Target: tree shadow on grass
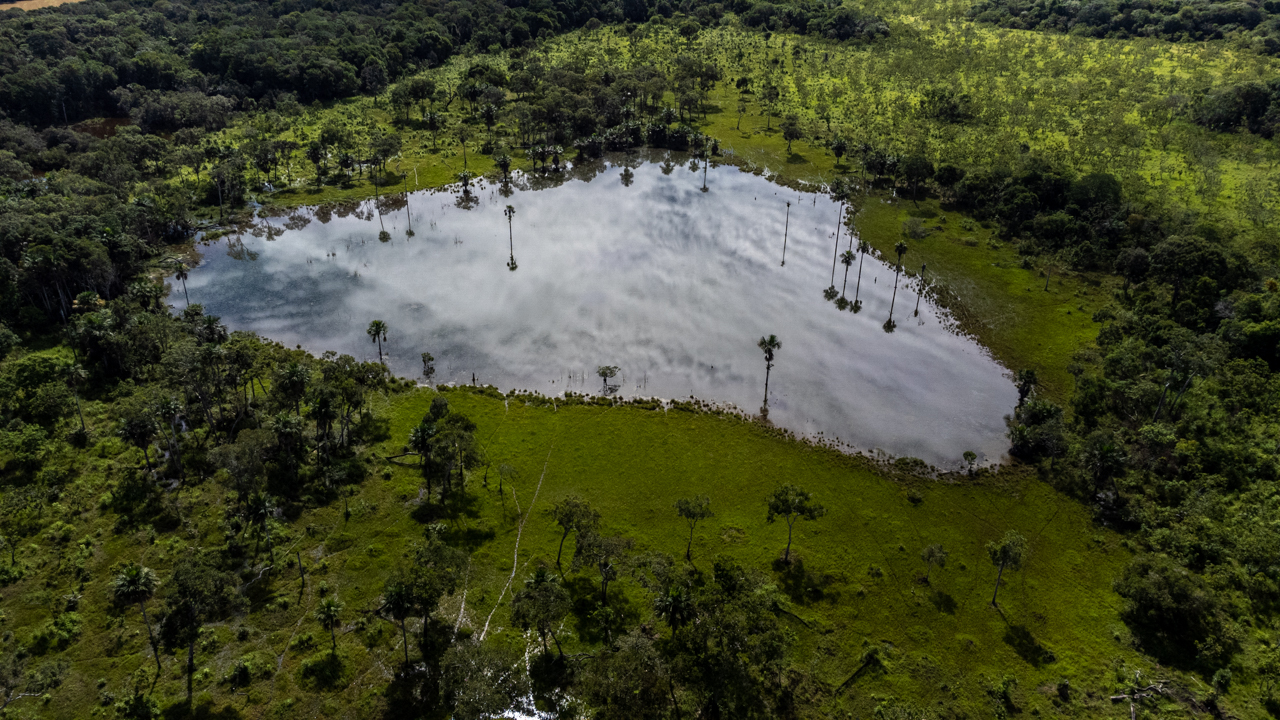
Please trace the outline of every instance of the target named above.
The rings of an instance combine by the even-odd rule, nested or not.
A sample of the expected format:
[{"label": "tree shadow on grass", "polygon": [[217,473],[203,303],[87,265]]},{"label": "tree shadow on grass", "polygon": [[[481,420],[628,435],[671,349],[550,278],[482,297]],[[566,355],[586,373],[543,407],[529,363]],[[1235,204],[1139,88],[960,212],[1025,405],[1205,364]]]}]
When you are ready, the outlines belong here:
[{"label": "tree shadow on grass", "polygon": [[795,152],[791,152],[786,159],[787,164],[808,164],[809,162],[807,158]]},{"label": "tree shadow on grass", "polygon": [[641,618],[640,608],[634,603],[614,584],[608,595],[608,608],[611,612],[607,618],[601,612],[599,584],[592,578],[578,576],[570,578],[563,583],[570,593],[575,630],[582,641],[590,643],[598,643],[605,642],[606,636],[605,620],[609,623],[608,629],[615,638],[629,627],[638,624]]},{"label": "tree shadow on grass", "polygon": [[189,709],[184,699],[166,707],[162,712],[162,717],[166,720],[239,720],[244,717],[240,710],[232,706],[225,705],[215,708],[210,702],[202,702]]},{"label": "tree shadow on grass", "polygon": [[941,590],[935,590],[930,596],[930,601],[938,611],[951,615],[955,615],[958,605],[954,598],[949,594]]},{"label": "tree shadow on grass", "polygon": [[833,587],[839,582],[837,577],[830,573],[811,573],[805,566],[804,559],[796,558],[789,563],[779,558],[773,562],[773,569],[778,579],[779,585],[792,601],[801,605],[807,605],[817,602],[838,602],[841,593]]},{"label": "tree shadow on grass", "polygon": [[1009,625],[1003,639],[1024,660],[1036,668],[1055,662],[1057,658],[1053,652],[1040,643],[1024,625]]},{"label": "tree shadow on grass", "polygon": [[336,654],[327,649],[304,660],[299,674],[305,686],[312,690],[321,689],[335,689],[344,687],[351,682],[350,669],[344,661],[341,654]]}]

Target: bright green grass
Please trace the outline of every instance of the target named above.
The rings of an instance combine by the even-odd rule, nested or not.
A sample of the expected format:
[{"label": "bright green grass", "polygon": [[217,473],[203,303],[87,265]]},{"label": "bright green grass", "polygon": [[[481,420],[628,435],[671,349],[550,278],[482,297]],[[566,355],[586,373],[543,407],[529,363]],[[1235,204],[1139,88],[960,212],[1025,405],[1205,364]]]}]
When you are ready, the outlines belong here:
[{"label": "bright green grass", "polygon": [[[536,407],[463,391],[447,393],[452,405],[477,421],[489,464],[469,474],[470,512],[448,522],[449,536],[476,544],[466,589],[442,604],[441,616],[513,642],[526,642],[507,626],[513,559],[517,584],[540,562],[552,562],[559,535],[545,511],[567,493],[581,494],[602,511],[606,531],[631,535],[642,550],[681,555],[686,531],[671,507],[676,498],[706,493],[717,516],[699,527],[694,544],[695,563],[704,566],[720,552],[773,575],[791,599],[786,608],[806,623],[791,621],[798,640],[794,660],[821,682],[839,685],[854,669],[865,642],[883,645],[890,671],[858,679],[834,706],[865,716],[886,695],[924,707],[957,707],[982,717],[991,709],[986,689],[1006,674],[1019,679],[1018,703],[1047,713],[1051,700],[1036,689],[1067,677],[1076,688],[1106,691],[1116,683],[1115,668],[1151,669],[1129,646],[1110,582],[1128,558],[1117,535],[1092,526],[1085,509],[1021,472],[926,483],[830,450],[809,446],[735,418],[684,412],[586,406]],[[383,582],[423,525],[413,517],[422,481],[415,468],[378,461],[354,497],[325,506],[276,528],[276,573],[255,584],[249,613],[209,627],[197,651],[196,702],[252,718],[291,715],[357,718],[375,714],[402,648],[393,626],[383,621],[355,622],[375,607]],[[115,517],[97,506],[113,467],[141,462],[139,453],[106,436],[88,454],[93,460],[50,517],[75,527],[67,542],[42,538],[19,552],[28,576],[5,589],[0,608],[20,641],[45,623],[71,592],[79,592],[83,634],[64,650],[31,660],[62,659],[73,668],[47,705],[35,698],[16,701],[12,710],[38,717],[86,718],[105,692],[119,696],[129,687],[130,672],[153,667],[136,607],[119,611],[108,603],[107,577],[115,564],[132,558],[156,569],[163,579],[194,548],[221,544],[225,497],[210,483],[180,491],[185,527],[154,542],[146,528],[114,530]],[[797,525],[792,570],[773,565],[785,544],[785,526],[764,524],[764,497],[782,481],[806,486],[830,509],[827,518]],[[344,669],[335,687],[319,687],[302,672],[308,658],[324,658],[329,638],[311,617],[323,586],[336,593],[348,608],[339,643]],[[988,606],[995,576],[983,545],[1012,528],[1031,539],[1032,557],[1024,572],[1007,574],[999,612]],[[374,451],[393,455],[434,396],[428,389],[379,400],[376,411],[389,420],[389,439]],[[185,691],[182,654],[166,654],[156,693],[165,705],[180,703]],[[926,586],[918,552],[930,543],[942,543],[951,555]],[[628,579],[622,585],[629,616],[636,622],[650,620],[649,599]],[[241,657],[258,669],[249,688],[235,691],[224,680]],[[519,473],[499,497],[497,468],[507,462]],[[1122,715],[1110,707],[1077,704],[1076,716]],[[87,403],[90,426],[104,427],[105,405]],[[1057,658],[1046,663],[1018,637],[1031,637]],[[593,593],[594,575],[570,576],[576,592]],[[87,581],[72,580],[64,571],[83,555]],[[292,561],[300,551],[309,572],[305,591]],[[517,557],[514,553],[519,517],[528,518]],[[308,632],[315,646],[295,645]]]},{"label": "bright green grass", "polygon": [[[1020,257],[1012,247],[995,239],[995,233],[957,213],[942,212],[936,201],[871,200],[854,221],[862,236],[890,263],[895,259],[894,244],[905,239],[909,248],[902,265],[916,276],[922,263],[927,265],[926,275],[963,330],[974,335],[1008,369],[1034,368],[1046,390],[1057,400],[1066,400],[1074,386],[1067,369],[1073,352],[1093,342],[1099,326],[1092,320],[1093,314],[1110,299],[1111,277],[1063,272],[1063,268],[1052,268],[1047,291],[1045,269],[1023,269]],[[922,239],[903,238],[903,223],[915,214],[931,233]]]}]

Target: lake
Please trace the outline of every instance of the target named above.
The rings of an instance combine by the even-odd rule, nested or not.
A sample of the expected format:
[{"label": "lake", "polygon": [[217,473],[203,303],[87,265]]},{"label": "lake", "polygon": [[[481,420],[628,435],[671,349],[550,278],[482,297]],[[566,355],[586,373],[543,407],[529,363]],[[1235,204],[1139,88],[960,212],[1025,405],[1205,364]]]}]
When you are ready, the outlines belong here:
[{"label": "lake", "polygon": [[[923,299],[915,316],[920,284],[914,276],[899,279],[892,332],[885,331],[894,289],[894,267],[870,254],[863,261],[859,313],[840,309],[828,299],[840,206],[825,195],[799,192],[728,165],[704,169],[698,161],[615,159],[576,166],[550,179],[523,175],[509,184],[402,193],[337,208],[313,208],[259,221],[253,230],[198,246],[202,259],[186,281],[190,298],[234,329],[246,330],[318,353],[328,349],[376,360],[378,351],[364,331],[374,318],[387,322],[386,363],[397,376],[421,377],[421,352],[435,355],[436,382],[489,384],[544,393],[603,392],[597,366],[618,366],[614,392],[627,397],[698,398],[757,414],[764,400],[765,362],[757,340],[774,333],[781,342],[769,380],[769,420],[799,433],[955,468],[969,449],[987,463],[1000,460],[1007,446],[1003,421],[1018,399],[1008,374],[973,338],[957,333],[946,311]],[[854,299],[858,261],[854,261],[844,297]],[[840,228],[839,252],[850,248],[849,229]],[[841,289],[845,267],[837,263],[833,284]],[[182,306],[180,286],[169,298]]]}]

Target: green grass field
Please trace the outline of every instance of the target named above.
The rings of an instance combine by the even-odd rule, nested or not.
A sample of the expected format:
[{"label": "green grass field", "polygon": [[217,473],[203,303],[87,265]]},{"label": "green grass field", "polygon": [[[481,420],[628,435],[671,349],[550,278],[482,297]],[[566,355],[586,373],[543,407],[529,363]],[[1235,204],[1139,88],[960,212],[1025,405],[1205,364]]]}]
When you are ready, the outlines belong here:
[{"label": "green grass field", "polygon": [[[854,672],[863,647],[880,647],[886,669],[857,678],[824,712],[864,717],[882,703],[925,709],[956,708],[982,718],[991,711],[991,688],[1007,677],[1017,678],[1014,702],[1025,711],[1051,713],[1059,680],[1096,692],[1117,685],[1119,674],[1153,668],[1130,647],[1110,582],[1129,557],[1119,536],[1091,525],[1087,510],[1016,469],[931,482],[825,448],[800,443],[735,417],[671,410],[548,404],[461,389],[446,393],[452,405],[477,421],[488,464],[468,474],[468,498],[446,522],[446,536],[473,549],[466,588],[444,602],[440,615],[523,646],[537,641],[508,626],[510,594],[539,563],[554,563],[559,533],[546,510],[568,494],[580,495],[601,511],[605,531],[635,538],[639,551],[682,555],[688,530],[672,509],[676,498],[709,494],[715,516],[698,527],[692,547],[696,565],[723,553],[769,573],[789,600],[783,606],[797,639],[794,655],[816,683],[837,687]],[[395,626],[371,616],[386,577],[432,513],[417,503],[422,482],[416,468],[378,460],[355,496],[275,527],[275,571],[252,585],[250,613],[205,628],[197,653],[196,695],[210,717],[375,716],[402,648]],[[18,554],[29,574],[4,590],[6,623],[24,641],[60,614],[68,593],[77,594],[81,634],[32,661],[62,660],[77,667],[49,702],[24,698],[12,706],[20,714],[68,718],[96,715],[104,698],[127,694],[133,672],[154,667],[137,609],[111,606],[106,581],[111,567],[128,557],[153,567],[163,576],[192,549],[221,542],[224,499],[207,484],[178,492],[185,527],[158,540],[148,527],[122,528],[96,502],[109,488],[112,469],[140,461],[138,452],[109,437],[93,448],[98,464],[53,511],[75,530],[64,540],[53,531]],[[791,567],[778,563],[786,540],[785,524],[765,524],[765,495],[783,481],[807,487],[829,510],[827,517],[797,526]],[[435,394],[426,389],[392,396],[375,409],[389,421],[389,439],[373,450],[380,456],[396,454]],[[996,575],[984,545],[1012,528],[1031,540],[1031,557],[1024,571],[1006,574],[998,611],[989,605]],[[339,639],[341,670],[332,679],[307,670],[328,655],[328,639],[311,614],[325,592],[334,593],[348,608]],[[185,690],[182,652],[164,655],[157,697],[180,706]],[[635,622],[652,622],[651,597],[625,578],[613,600]],[[1094,698],[1075,697],[1063,710],[1080,718],[1124,715]],[[589,618],[569,617],[566,651],[589,649],[574,637],[595,638]],[[950,555],[926,584],[920,551],[936,542]],[[592,572],[569,576],[575,595],[598,593]],[[91,582],[63,583],[69,565],[81,567]],[[307,569],[304,590],[294,560],[300,554]],[[500,493],[498,467],[514,467]]]}]

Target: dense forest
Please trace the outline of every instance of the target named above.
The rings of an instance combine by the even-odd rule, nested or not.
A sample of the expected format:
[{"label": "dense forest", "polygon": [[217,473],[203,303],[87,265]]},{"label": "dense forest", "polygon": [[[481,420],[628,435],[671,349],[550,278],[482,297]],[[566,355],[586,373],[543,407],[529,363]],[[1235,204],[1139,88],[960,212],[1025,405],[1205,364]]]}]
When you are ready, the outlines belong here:
[{"label": "dense forest", "polygon": [[[1107,169],[1033,151],[981,163],[913,140],[901,126],[880,134],[831,110],[836,99],[788,90],[807,52],[823,62],[844,43],[872,54],[891,26],[868,11],[816,3],[351,3],[89,2],[0,18],[0,446],[0,536],[9,561],[0,578],[42,608],[39,623],[9,627],[0,655],[4,703],[31,709],[79,671],[57,655],[87,636],[93,621],[144,629],[133,649],[147,662],[97,687],[99,704],[125,718],[155,717],[169,701],[181,713],[203,683],[254,692],[283,661],[244,655],[225,677],[200,676],[195,660],[235,616],[285,611],[316,560],[286,549],[318,532],[305,518],[327,509],[350,521],[354,493],[406,471],[374,449],[391,442],[417,486],[411,547],[363,587],[372,600],[348,608],[323,579],[295,647],[308,655],[298,675],[315,690],[350,682],[341,630],[404,652],[377,708],[389,716],[491,717],[532,702],[563,717],[809,717],[821,715],[860,676],[893,673],[891,644],[829,649],[857,660],[851,678],[824,679],[796,658],[810,622],[788,609],[784,576],[725,557],[687,564],[617,533],[587,501],[567,496],[534,522],[555,526],[564,549],[553,564],[524,568],[503,606],[535,652],[464,630],[439,608],[466,590],[471,558],[487,540],[466,524],[491,483],[514,482],[515,470],[488,457],[479,426],[441,392],[393,438],[385,404],[420,392],[378,363],[329,353],[319,357],[229,328],[194,304],[175,311],[187,267],[174,251],[200,228],[246,220],[247,197],[268,198],[272,184],[323,191],[371,178],[375,191],[409,181],[393,159],[475,146],[473,162],[500,184],[515,169],[554,178],[567,163],[647,146],[732,162],[725,130],[754,112],[782,159],[805,142],[833,163],[824,191],[851,206],[850,227],[870,198],[958,213],[1016,251],[1023,269],[1093,280],[1110,291],[1095,341],[1074,352],[1071,392],[1055,395],[1038,380],[1049,368],[1014,367],[1021,401],[1007,422],[1014,462],[1089,509],[1096,527],[1121,532],[1132,556],[1114,580],[1132,646],[1190,679],[1157,694],[1176,712],[1276,710],[1280,663],[1274,638],[1280,594],[1276,424],[1280,422],[1280,254],[1267,201],[1246,219],[1140,191]],[[1199,41],[1236,32],[1277,53],[1271,6],[981,5],[971,10],[977,20],[1014,27]],[[1280,80],[1225,84],[1193,100],[1155,97],[1142,111],[1148,122],[1210,134],[1210,142],[1277,142]],[[546,46],[548,36],[607,23],[635,39],[675,33],[675,53],[605,64]],[[936,85],[922,92],[906,125],[933,124],[935,137],[983,126],[991,99]],[[732,72],[695,43],[711,26],[788,34],[781,44],[731,48],[768,69]],[[758,509],[772,521],[818,520],[826,510],[802,488],[785,484]],[[1016,678],[983,678],[981,701],[1001,718],[1018,708]],[[160,574],[117,547],[135,538],[174,567]],[[674,509],[692,532],[712,509],[695,495]],[[933,230],[917,217],[889,242],[924,247]],[[1052,692],[1064,714],[1099,716],[1061,683]],[[1003,572],[1024,539],[992,544],[990,560]],[[150,693],[177,669],[187,692],[177,700]],[[89,571],[108,549],[119,560],[105,577]],[[928,717],[885,700],[882,717]],[[129,117],[101,133],[79,120]],[[465,196],[473,171],[444,176]],[[361,93],[361,114],[333,100]],[[940,546],[924,566],[946,565]]]},{"label": "dense forest", "polygon": [[969,16],[980,22],[994,23],[1009,28],[1077,33],[1089,36],[1121,39],[1151,37],[1177,42],[1191,42],[1238,37],[1247,47],[1271,55],[1280,54],[1280,6],[1273,1],[1216,3],[1175,0],[1149,2],[1145,0],[1108,2],[1068,3],[1044,0],[982,0],[969,9]]},{"label": "dense forest", "polygon": [[[128,4],[90,2],[66,6],[58,14],[12,15],[0,23],[0,112],[15,121],[41,126],[104,116],[163,114],[173,127],[222,128],[231,109],[273,107],[278,102],[309,102],[384,91],[389,83],[421,69],[436,67],[458,52],[492,52],[529,45],[533,39],[595,23],[642,22],[653,16],[671,18],[676,9],[668,2],[578,3],[425,2],[390,5],[370,2],[286,2]],[[748,26],[822,35],[836,40],[873,39],[889,32],[883,21],[849,7],[834,9],[813,2],[776,4],[743,0],[736,4],[685,2],[680,8],[684,32],[696,33],[701,25],[718,23],[726,11],[738,11]]]}]

